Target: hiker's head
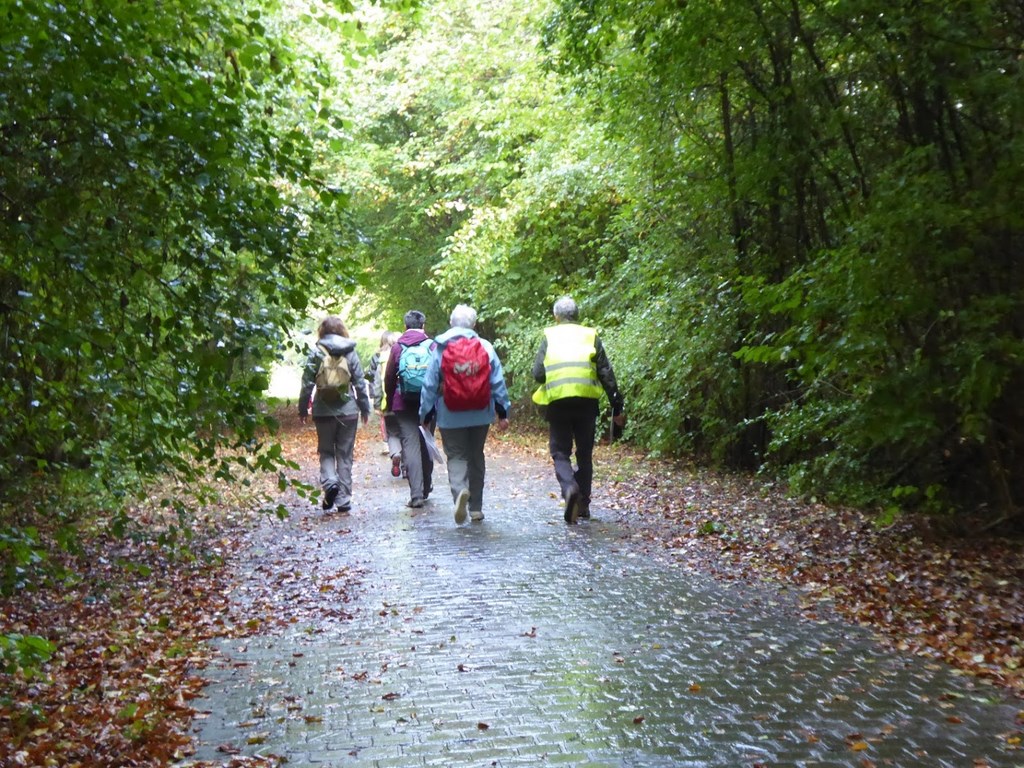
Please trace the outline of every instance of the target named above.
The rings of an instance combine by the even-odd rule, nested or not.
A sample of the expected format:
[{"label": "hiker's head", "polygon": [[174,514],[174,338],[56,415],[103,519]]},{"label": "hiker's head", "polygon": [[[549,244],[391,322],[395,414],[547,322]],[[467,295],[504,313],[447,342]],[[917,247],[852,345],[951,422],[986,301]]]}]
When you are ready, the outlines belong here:
[{"label": "hiker's head", "polygon": [[458,304],[452,311],[450,318],[450,323],[452,327],[456,327],[470,329],[474,329],[477,319],[477,312],[471,307],[464,304]]},{"label": "hiker's head", "polygon": [[396,342],[400,335],[398,332],[392,331],[384,331],[381,336],[380,345],[381,349],[389,349]]},{"label": "hiker's head", "polygon": [[423,329],[425,324],[425,317],[424,313],[418,310],[409,310],[404,317],[404,324],[406,329]]},{"label": "hiker's head", "polygon": [[563,296],[555,301],[553,308],[553,315],[558,322],[575,322],[578,318],[579,314],[576,302],[570,296]]},{"label": "hiker's head", "polygon": [[345,325],[341,318],[337,316],[332,315],[324,318],[321,322],[318,328],[318,336],[321,338],[332,334],[348,338],[349,334]]}]

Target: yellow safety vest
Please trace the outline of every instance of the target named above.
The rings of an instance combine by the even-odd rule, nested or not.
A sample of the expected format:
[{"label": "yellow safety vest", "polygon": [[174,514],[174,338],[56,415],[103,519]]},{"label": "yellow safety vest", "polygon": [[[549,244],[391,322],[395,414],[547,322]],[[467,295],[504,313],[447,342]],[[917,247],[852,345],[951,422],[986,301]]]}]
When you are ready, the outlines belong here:
[{"label": "yellow safety vest", "polygon": [[579,325],[566,323],[545,328],[547,344],[544,362],[546,380],[533,395],[534,402],[543,405],[556,400],[569,397],[585,397],[599,399],[604,389],[598,380],[595,361],[597,333],[594,329]]}]

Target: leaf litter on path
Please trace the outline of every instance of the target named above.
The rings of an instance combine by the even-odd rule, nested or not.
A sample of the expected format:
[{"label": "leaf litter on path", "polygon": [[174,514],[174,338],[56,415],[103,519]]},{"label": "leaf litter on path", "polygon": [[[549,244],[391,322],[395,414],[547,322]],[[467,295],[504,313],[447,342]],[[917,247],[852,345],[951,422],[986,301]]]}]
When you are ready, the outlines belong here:
[{"label": "leaf litter on path", "polygon": [[[317,558],[314,527],[301,521],[267,553],[250,552],[252,526],[272,523],[237,506],[211,510],[203,545],[218,558],[212,562],[170,560],[164,550],[143,544],[94,538],[84,542],[81,555],[67,564],[77,581],[43,588],[0,601],[3,631],[44,635],[59,647],[38,680],[9,675],[0,682],[0,764],[94,766],[179,764],[239,768],[280,765],[277,756],[243,757],[226,744],[224,762],[186,762],[193,750],[188,732],[203,682],[195,673],[208,660],[203,641],[220,636],[244,636],[350,618],[346,608],[366,569]],[[1024,564],[1019,543],[995,539],[949,540],[913,519],[879,532],[862,512],[794,500],[772,485],[649,458],[627,446],[602,444],[596,451],[595,519],[613,516],[628,531],[622,542],[723,580],[770,584],[798,592],[803,615],[817,621],[843,619],[874,628],[891,647],[935,658],[1024,696]],[[526,464],[539,482],[553,482],[541,433],[526,427],[489,440],[488,459]],[[284,455],[299,464],[306,480],[313,472],[316,442],[310,429],[300,428],[294,415],[282,415]],[[356,452],[377,451],[375,436],[361,430]],[[329,520],[337,536],[353,535],[343,514]],[[1006,733],[1007,746],[1019,749],[1024,710],[1016,732]],[[284,500],[297,511],[310,502],[291,495]],[[251,563],[244,580],[240,563]]]}]

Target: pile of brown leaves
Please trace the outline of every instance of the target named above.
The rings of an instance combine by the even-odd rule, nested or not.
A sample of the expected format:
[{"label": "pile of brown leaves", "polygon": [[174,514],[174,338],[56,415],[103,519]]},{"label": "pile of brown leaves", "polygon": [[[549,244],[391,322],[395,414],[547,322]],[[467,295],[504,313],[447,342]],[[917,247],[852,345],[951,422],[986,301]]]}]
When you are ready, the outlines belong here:
[{"label": "pile of brown leaves", "polygon": [[204,685],[196,670],[207,662],[203,641],[216,636],[245,635],[252,629],[230,616],[224,562],[238,550],[240,532],[251,526],[258,497],[275,487],[267,477],[243,489],[225,488],[221,501],[199,508],[189,534],[193,539],[188,550],[158,546],[156,534],[180,527],[178,517],[152,499],[132,509],[133,533],[113,539],[102,526],[83,522],[73,552],[57,546],[48,520],[37,521],[47,555],[43,575],[31,586],[0,600],[0,633],[43,636],[57,648],[51,659],[33,676],[22,671],[0,676],[0,766],[59,766],[63,768],[168,764],[191,754],[192,703]]},{"label": "pile of brown leaves", "polygon": [[721,579],[766,582],[800,590],[802,610],[812,618],[832,609],[849,620],[874,629],[894,647],[941,660],[1024,695],[1024,552],[1019,541],[987,536],[965,539],[942,533],[926,518],[906,518],[885,529],[878,528],[868,513],[789,498],[782,490],[746,477],[725,475],[646,458],[626,447],[599,450],[606,485],[602,490],[625,521],[637,526],[647,544]]},{"label": "pile of brown leaves", "polygon": [[75,575],[74,579],[27,591],[0,604],[3,631],[46,636],[58,649],[36,680],[22,674],[6,676],[0,689],[0,764],[14,766],[86,766],[165,764],[188,751],[191,702],[202,687],[191,671],[203,662],[197,642],[220,632],[224,599],[219,589],[218,569],[198,563],[165,563],[165,555],[154,548],[98,538],[84,543],[85,551],[65,564]]}]

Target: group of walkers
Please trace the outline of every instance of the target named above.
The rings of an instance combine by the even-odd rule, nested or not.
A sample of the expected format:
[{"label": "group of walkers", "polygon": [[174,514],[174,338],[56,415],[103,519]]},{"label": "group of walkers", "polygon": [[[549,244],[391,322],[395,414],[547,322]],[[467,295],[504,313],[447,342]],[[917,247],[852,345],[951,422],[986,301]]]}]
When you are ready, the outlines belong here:
[{"label": "group of walkers", "polygon": [[[323,509],[347,512],[352,507],[352,461],[358,422],[368,423],[371,406],[381,414],[382,436],[387,444],[393,477],[406,477],[410,491],[409,508],[422,508],[433,490],[434,431],[440,431],[456,524],[484,519],[485,444],[492,423],[500,430],[508,429],[511,404],[500,359],[491,344],[476,333],[477,312],[463,303],[452,310],[449,329],[433,339],[426,334],[426,315],[414,309],[404,315],[404,333],[385,332],[365,371],[342,319],[331,315],[319,323],[318,339],[305,364],[298,406],[300,419],[304,424],[311,411],[317,434]],[[603,391],[610,400],[615,425],[625,424],[623,401],[610,363],[596,330],[579,324],[577,304],[571,297],[561,297],[552,306],[555,324],[545,329],[531,373],[539,385],[532,399],[544,409],[549,426],[549,448],[564,504],[564,518],[567,523],[589,518],[599,397]]]}]

